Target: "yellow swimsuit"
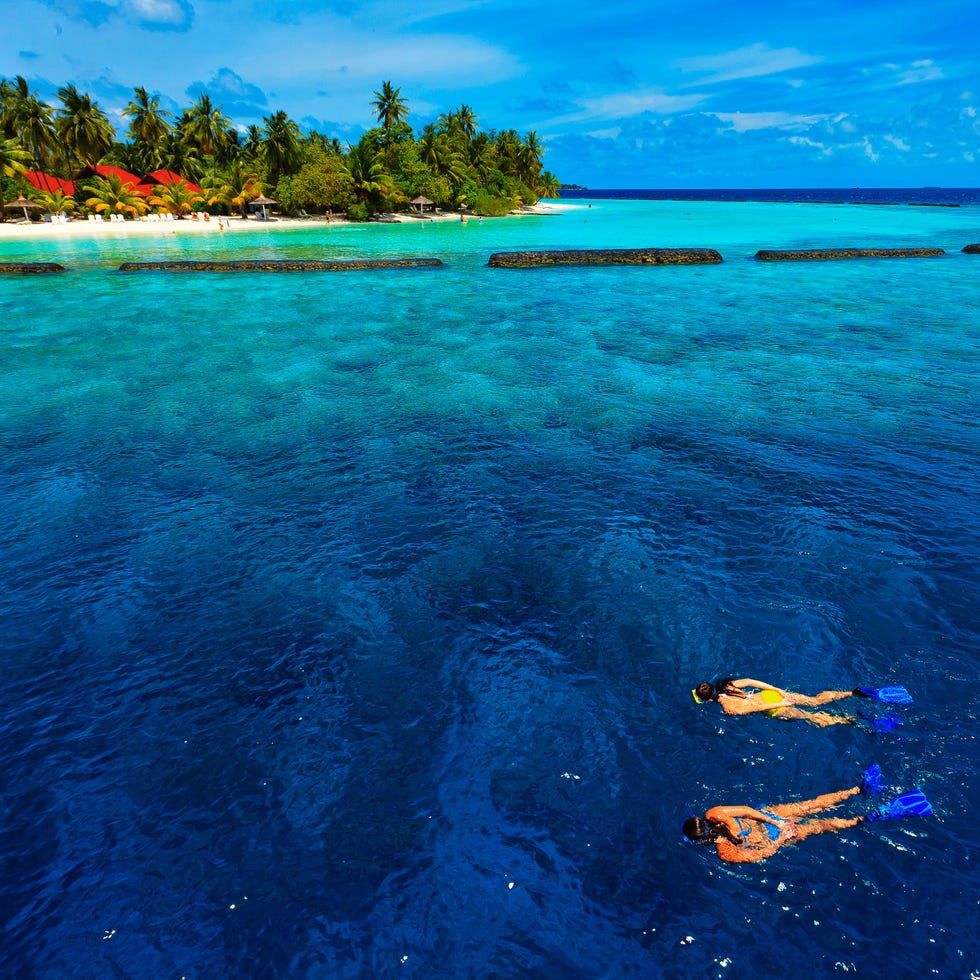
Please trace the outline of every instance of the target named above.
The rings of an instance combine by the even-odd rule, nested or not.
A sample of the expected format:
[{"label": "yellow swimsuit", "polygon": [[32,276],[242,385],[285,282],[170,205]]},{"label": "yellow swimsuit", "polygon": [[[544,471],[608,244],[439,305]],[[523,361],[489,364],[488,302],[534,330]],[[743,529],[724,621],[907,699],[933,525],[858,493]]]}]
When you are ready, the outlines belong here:
[{"label": "yellow swimsuit", "polygon": [[[761,691],[762,700],[766,703],[774,703],[783,700],[782,696],[779,692],[769,689]],[[768,716],[774,717],[784,710],[785,706],[780,706],[782,707],[770,709],[765,712]]]}]

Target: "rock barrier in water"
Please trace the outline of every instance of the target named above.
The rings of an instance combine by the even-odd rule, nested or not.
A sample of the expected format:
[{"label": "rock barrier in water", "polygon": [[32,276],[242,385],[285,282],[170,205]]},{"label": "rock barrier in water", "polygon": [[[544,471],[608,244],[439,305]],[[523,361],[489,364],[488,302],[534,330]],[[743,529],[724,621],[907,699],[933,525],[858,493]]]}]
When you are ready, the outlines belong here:
[{"label": "rock barrier in water", "polygon": [[980,254],[980,243],[975,244],[971,244],[966,246],[962,249],[963,252],[971,254]]},{"label": "rock barrier in water", "polygon": [[788,250],[759,250],[755,256],[757,260],[766,261],[830,260],[835,259],[874,258],[895,258],[928,257],[944,255],[945,251],[941,248],[839,248]]},{"label": "rock barrier in water", "polygon": [[529,251],[497,253],[490,256],[488,265],[495,268],[528,268],[563,265],[670,265],[715,264],[723,262],[722,256],[715,249],[699,248],[640,248],[634,249],[563,250],[559,251]]},{"label": "rock barrier in water", "polygon": [[303,259],[281,260],[152,261],[142,262],[126,262],[120,265],[119,270],[124,272],[145,271],[206,272],[298,272],[321,271],[352,271],[386,269],[442,267],[442,261],[435,258],[397,258],[391,259],[316,260]]},{"label": "rock barrier in water", "polygon": [[56,273],[66,271],[65,267],[59,263],[49,262],[0,262],[0,274],[35,274]]}]

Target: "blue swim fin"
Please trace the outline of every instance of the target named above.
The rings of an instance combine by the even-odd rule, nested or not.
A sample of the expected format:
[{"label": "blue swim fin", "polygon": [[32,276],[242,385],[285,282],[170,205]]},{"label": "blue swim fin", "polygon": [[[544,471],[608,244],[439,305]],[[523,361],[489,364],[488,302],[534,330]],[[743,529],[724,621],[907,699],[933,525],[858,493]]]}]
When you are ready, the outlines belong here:
[{"label": "blue swim fin", "polygon": [[914,702],[908,691],[901,686],[880,687],[882,688],[860,687],[855,689],[855,693],[861,696],[870,697],[885,703],[896,704],[909,704]]},{"label": "blue swim fin", "polygon": [[914,816],[927,816],[933,814],[933,808],[921,790],[917,789],[901,794],[881,807],[877,812],[868,815],[869,821],[877,821]]},{"label": "blue swim fin", "polygon": [[882,791],[885,787],[885,781],[879,764],[874,763],[865,770],[862,778],[861,789],[864,794],[869,795],[873,795]]},{"label": "blue swim fin", "polygon": [[888,733],[893,731],[902,724],[901,719],[893,713],[888,713],[880,717],[876,717],[872,714],[864,711],[858,711],[857,715],[867,723],[870,731],[877,733]]}]

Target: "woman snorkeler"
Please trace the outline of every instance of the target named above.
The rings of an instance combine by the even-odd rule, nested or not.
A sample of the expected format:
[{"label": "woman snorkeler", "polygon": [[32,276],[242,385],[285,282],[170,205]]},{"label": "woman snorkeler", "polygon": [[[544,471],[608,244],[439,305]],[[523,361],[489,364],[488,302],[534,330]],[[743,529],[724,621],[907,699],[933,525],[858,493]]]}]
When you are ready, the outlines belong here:
[{"label": "woman snorkeler", "polygon": [[726,678],[719,681],[699,684],[691,693],[698,704],[711,701],[717,702],[727,714],[744,715],[763,712],[772,717],[778,717],[784,720],[803,720],[820,727],[838,724],[855,724],[857,719],[846,715],[838,715],[823,711],[808,710],[836,701],[852,697],[867,697],[890,703],[909,703],[912,699],[902,687],[876,688],[861,687],[845,691],[824,691],[813,697],[785,690],[758,680],[746,678],[738,679]]},{"label": "woman snorkeler", "polygon": [[875,764],[866,771],[861,784],[841,791],[825,794],[806,801],[771,805],[761,809],[745,806],[716,806],[707,810],[703,817],[691,816],[683,824],[683,833],[688,840],[697,843],[714,844],[720,859],[735,863],[758,862],[771,856],[784,846],[796,843],[810,836],[828,832],[834,833],[868,822],[911,816],[925,816],[932,813],[932,807],[920,789],[901,794],[874,812],[851,817],[830,817],[805,819],[833,808],[855,795],[879,793],[884,787],[880,768]]}]

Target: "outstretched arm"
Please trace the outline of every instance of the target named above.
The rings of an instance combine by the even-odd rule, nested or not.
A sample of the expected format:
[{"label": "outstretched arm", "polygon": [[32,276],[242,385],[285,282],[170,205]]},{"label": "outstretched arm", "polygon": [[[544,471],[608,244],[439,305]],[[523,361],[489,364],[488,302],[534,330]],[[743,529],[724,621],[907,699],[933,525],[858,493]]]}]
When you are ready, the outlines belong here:
[{"label": "outstretched arm", "polygon": [[744,817],[754,819],[775,826],[781,826],[781,821],[751,807],[745,806],[716,806],[706,812],[705,817],[710,820],[724,820],[727,824],[727,818]]},{"label": "outstretched arm", "polygon": [[748,688],[765,689],[774,690],[781,694],[785,699],[787,692],[776,686],[759,680],[744,678],[742,679],[732,680],[732,684],[740,689]]}]

